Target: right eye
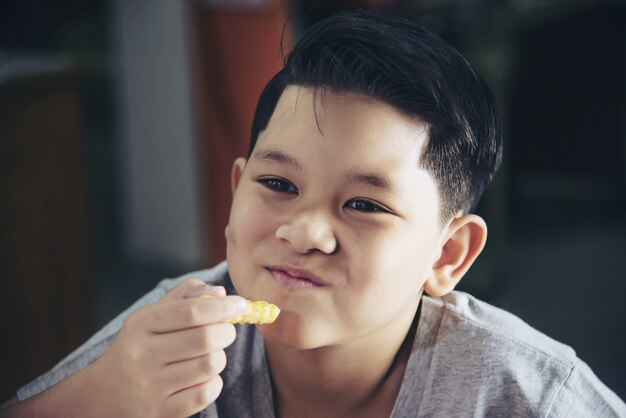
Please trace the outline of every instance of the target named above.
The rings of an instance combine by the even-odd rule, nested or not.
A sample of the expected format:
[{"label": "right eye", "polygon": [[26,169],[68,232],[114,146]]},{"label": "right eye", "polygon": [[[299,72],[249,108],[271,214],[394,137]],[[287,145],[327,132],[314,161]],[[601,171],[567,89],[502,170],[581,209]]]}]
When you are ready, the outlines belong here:
[{"label": "right eye", "polygon": [[277,178],[263,178],[258,180],[259,182],[267,188],[273,191],[281,193],[298,194],[299,190],[295,186],[289,182],[283,179]]}]

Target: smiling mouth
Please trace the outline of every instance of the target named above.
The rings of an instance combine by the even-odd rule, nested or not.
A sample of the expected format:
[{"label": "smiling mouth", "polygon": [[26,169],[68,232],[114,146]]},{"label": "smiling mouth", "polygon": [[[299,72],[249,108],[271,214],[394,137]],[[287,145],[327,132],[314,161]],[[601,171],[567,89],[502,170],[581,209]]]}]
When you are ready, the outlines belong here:
[{"label": "smiling mouth", "polygon": [[301,290],[315,288],[323,286],[319,282],[319,280],[311,274],[306,272],[300,272],[279,267],[267,267],[266,269],[268,270],[278,284],[282,287],[292,290]]}]

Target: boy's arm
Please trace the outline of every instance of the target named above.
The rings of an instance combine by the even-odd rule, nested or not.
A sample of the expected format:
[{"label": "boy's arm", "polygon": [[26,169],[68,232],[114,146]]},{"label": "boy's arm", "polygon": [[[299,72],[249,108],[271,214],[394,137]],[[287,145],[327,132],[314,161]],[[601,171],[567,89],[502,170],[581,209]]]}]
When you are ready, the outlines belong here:
[{"label": "boy's arm", "polygon": [[[16,403],[2,410],[1,416],[39,416],[43,410],[50,416],[98,416],[105,413],[109,416],[187,416],[202,409],[215,399],[221,390],[221,381],[219,375],[226,361],[223,349],[235,340],[234,326],[222,322],[242,312],[247,306],[243,299],[238,297],[196,298],[201,294],[212,293],[223,296],[224,288],[211,288],[198,280],[186,280],[155,304],[142,307],[129,315],[113,343],[101,358],[32,398]],[[26,396],[35,395],[40,389],[36,383]],[[82,362],[81,355],[70,358],[70,362]]]},{"label": "boy's arm", "polygon": [[[88,376],[88,369],[84,369],[67,378],[43,392],[21,402],[16,397],[4,403],[0,409],[0,418],[9,417],[16,418],[42,416],[60,417],[87,416],[98,417],[92,414],[97,411],[91,410],[89,405],[98,405],[97,401],[94,399],[95,389],[93,382]],[[100,411],[103,415],[107,411]]]}]

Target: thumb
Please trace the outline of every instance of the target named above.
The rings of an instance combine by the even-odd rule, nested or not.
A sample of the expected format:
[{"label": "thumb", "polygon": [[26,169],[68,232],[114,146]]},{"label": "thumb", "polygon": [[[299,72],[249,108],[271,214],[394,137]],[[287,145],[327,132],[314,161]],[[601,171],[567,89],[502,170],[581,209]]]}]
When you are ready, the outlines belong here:
[{"label": "thumb", "polygon": [[198,278],[190,278],[185,280],[169,291],[159,302],[164,302],[199,297],[204,295],[219,296],[224,296],[227,294],[223,286],[212,286],[208,285]]}]

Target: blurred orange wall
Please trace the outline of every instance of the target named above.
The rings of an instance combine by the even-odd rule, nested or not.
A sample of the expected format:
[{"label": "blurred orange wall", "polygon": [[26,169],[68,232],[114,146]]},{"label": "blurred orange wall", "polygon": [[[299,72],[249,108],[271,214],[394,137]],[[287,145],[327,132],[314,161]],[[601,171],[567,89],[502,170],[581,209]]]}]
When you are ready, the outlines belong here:
[{"label": "blurred orange wall", "polygon": [[[201,178],[199,184],[203,254],[202,263],[206,266],[212,265],[224,259],[226,254],[224,232],[227,222],[231,203],[230,174],[232,163],[235,158],[246,155],[250,129],[257,100],[265,84],[282,67],[281,38],[287,17],[285,0],[270,1],[254,6],[207,6],[197,2],[192,11],[194,97],[199,156],[197,160]],[[283,50],[285,55],[290,49],[292,36],[287,26],[284,30]]]}]

